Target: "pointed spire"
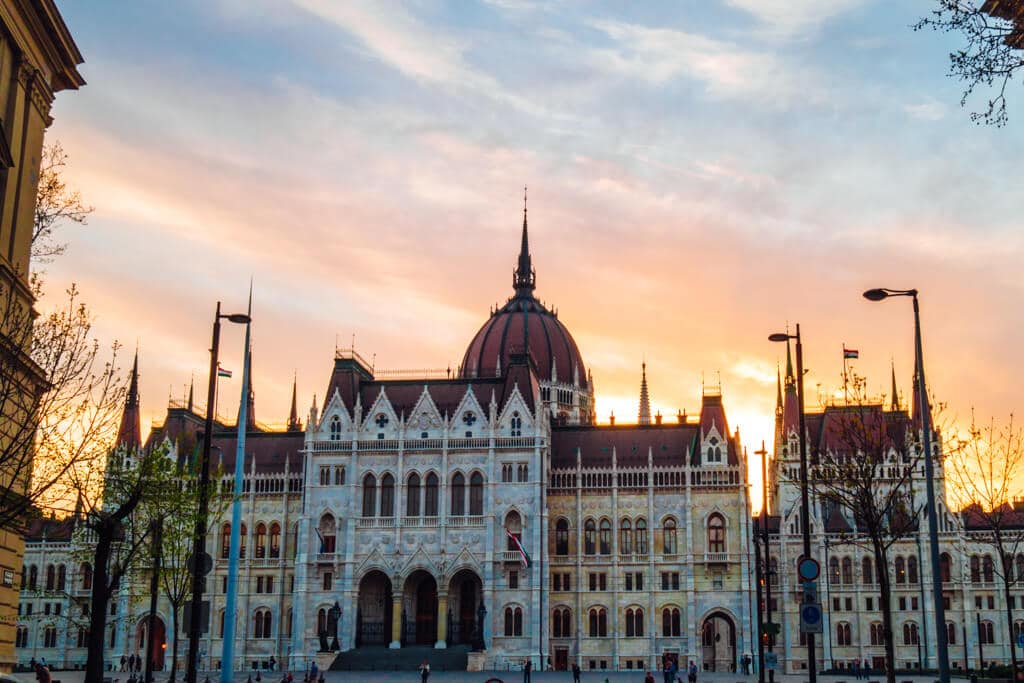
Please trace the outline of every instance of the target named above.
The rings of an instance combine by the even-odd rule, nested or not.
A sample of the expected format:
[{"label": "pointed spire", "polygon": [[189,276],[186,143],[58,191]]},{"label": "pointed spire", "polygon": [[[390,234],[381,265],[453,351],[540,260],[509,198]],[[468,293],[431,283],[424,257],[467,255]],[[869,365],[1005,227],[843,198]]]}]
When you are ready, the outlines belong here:
[{"label": "pointed spire", "polygon": [[138,385],[138,349],[136,349],[125,405],[120,424],[116,442],[116,446],[120,446],[130,451],[141,449],[141,424],[140,405]]},{"label": "pointed spire", "polygon": [[787,371],[786,377],[787,383],[787,389],[795,380],[795,375],[793,365],[790,342],[787,339],[787,363],[786,361]]},{"label": "pointed spire", "polygon": [[192,413],[194,404],[194,375],[190,381],[187,403],[187,410]]},{"label": "pointed spire", "polygon": [[293,389],[291,403],[290,413],[287,425],[287,431],[292,432],[297,431],[301,431],[302,427],[298,418],[297,407],[297,372],[293,377]]},{"label": "pointed spire", "polygon": [[788,439],[799,435],[799,405],[797,393],[797,381],[794,373],[790,343],[787,340],[787,373],[785,379],[785,393],[783,409],[783,432],[784,438]]},{"label": "pointed spire", "polygon": [[250,431],[254,430],[256,425],[254,403],[254,394],[252,378],[252,351],[251,344],[247,352],[249,369],[248,373],[246,394],[247,398],[246,421],[246,430]]},{"label": "pointed spire", "polygon": [[781,369],[777,364],[777,392],[776,415],[776,420],[781,420],[783,413],[783,399],[782,390]]},{"label": "pointed spire", "polygon": [[640,393],[640,399],[638,420],[638,424],[643,425],[651,425],[651,414],[648,387],[646,377],[646,362],[642,362],[642,379]]},{"label": "pointed spire", "polygon": [[893,412],[900,410],[894,365],[894,361],[891,365],[891,409]]},{"label": "pointed spire", "polygon": [[532,298],[532,293],[535,287],[535,276],[529,251],[526,197],[526,187],[524,187],[524,210],[520,252],[517,267],[514,274],[514,286],[517,297]]}]

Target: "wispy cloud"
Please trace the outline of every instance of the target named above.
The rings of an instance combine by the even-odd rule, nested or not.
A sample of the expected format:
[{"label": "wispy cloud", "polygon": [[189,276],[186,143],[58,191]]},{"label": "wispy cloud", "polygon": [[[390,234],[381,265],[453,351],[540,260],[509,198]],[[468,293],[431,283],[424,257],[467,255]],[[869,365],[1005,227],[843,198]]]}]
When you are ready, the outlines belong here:
[{"label": "wispy cloud", "polygon": [[830,0],[823,2],[816,0],[726,0],[727,4],[747,12],[758,20],[764,33],[770,36],[789,39],[807,39],[831,19],[865,3],[865,0]]}]

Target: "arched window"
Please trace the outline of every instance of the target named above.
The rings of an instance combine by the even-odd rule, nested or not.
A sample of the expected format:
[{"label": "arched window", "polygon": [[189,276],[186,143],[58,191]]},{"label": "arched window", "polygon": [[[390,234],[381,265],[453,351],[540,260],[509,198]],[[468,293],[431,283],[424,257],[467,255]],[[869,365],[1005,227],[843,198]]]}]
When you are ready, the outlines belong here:
[{"label": "arched window", "polygon": [[407,482],[406,494],[407,502],[406,516],[411,517],[418,517],[420,513],[420,476],[416,473],[412,473]]},{"label": "arched window", "polygon": [[319,608],[317,616],[317,635],[326,632],[327,626],[327,612],[326,608]]},{"label": "arched window", "polygon": [[43,648],[52,648],[56,647],[57,631],[55,627],[46,627],[44,631],[44,641]]},{"label": "arched window", "polygon": [[593,519],[586,519],[584,527],[584,551],[586,555],[592,555],[596,554],[596,525]]},{"label": "arched window", "polygon": [[916,623],[912,622],[906,622],[903,626],[903,645],[918,645],[918,628]]},{"label": "arched window", "polygon": [[709,517],[707,525],[708,548],[708,552],[715,553],[722,553],[726,552],[726,543],[725,522],[722,515],[718,513],[714,513]]},{"label": "arched window", "polygon": [[[16,639],[15,648],[24,648],[28,647],[28,627],[22,626],[17,628],[16,633]],[[84,647],[84,644],[80,644],[79,647]]]},{"label": "arched window", "polygon": [[266,557],[266,527],[264,523],[259,523],[256,528],[255,533],[255,558],[262,558]]},{"label": "arched window", "polygon": [[606,519],[602,519],[600,523],[599,543],[600,555],[607,555],[611,554],[611,522]]},{"label": "arched window", "polygon": [[667,607],[662,609],[662,633],[663,637],[678,637],[681,633],[681,627],[680,610],[677,608],[671,608]]},{"label": "arched window", "polygon": [[478,472],[473,472],[470,478],[469,503],[469,514],[475,516],[479,516],[483,515],[483,476]]},{"label": "arched window", "polygon": [[636,608],[634,609],[627,609],[625,614],[626,624],[626,637],[643,637],[644,633],[644,629],[643,612],[642,608]]},{"label": "arched window", "polygon": [[219,614],[219,637],[223,638],[225,629],[225,611],[221,610]]},{"label": "arched window", "polygon": [[1016,557],[1016,573],[1018,582],[1024,582],[1024,554],[1018,554]]},{"label": "arched window", "polygon": [[505,628],[504,635],[508,637],[521,637],[523,634],[523,613],[521,608],[509,606],[504,609],[504,624]]},{"label": "arched window", "polygon": [[424,515],[428,517],[438,517],[438,496],[439,480],[436,474],[432,472],[426,476],[424,495]]},{"label": "arched window", "polygon": [[449,513],[452,516],[465,516],[465,477],[461,472],[457,472],[452,478],[451,483],[451,501]]},{"label": "arched window", "polygon": [[1024,620],[1018,619],[1014,621],[1012,629],[1012,633],[1014,640],[1018,639],[1021,633],[1024,633]]},{"label": "arched window", "polygon": [[872,585],[875,578],[873,568],[873,562],[871,557],[864,557],[862,560],[862,582],[866,585]]},{"label": "arched window", "polygon": [[989,555],[984,555],[982,562],[982,570],[983,578],[985,583],[992,583],[994,580],[994,567],[992,557]]},{"label": "arched window", "polygon": [[630,519],[622,519],[620,526],[620,547],[619,549],[621,554],[632,554],[632,525]]},{"label": "arched window", "polygon": [[940,573],[941,581],[945,583],[951,582],[951,556],[945,552],[940,555]]},{"label": "arched window", "polygon": [[38,579],[38,567],[35,565],[31,565],[29,571],[29,580],[28,584],[30,590],[34,591],[37,589]]},{"label": "arched window", "polygon": [[80,569],[81,582],[82,582],[81,586],[83,590],[91,590],[92,586],[92,569],[89,563],[86,562],[81,564]]},{"label": "arched window", "polygon": [[566,519],[562,518],[556,522],[555,541],[555,554],[561,556],[568,555],[569,549],[569,524]]},{"label": "arched window", "polygon": [[953,622],[947,622],[946,626],[947,634],[947,644],[956,644],[956,635],[957,631],[956,626]]},{"label": "arched window", "polygon": [[566,638],[571,637],[571,613],[568,607],[559,607],[554,610],[553,614],[552,623],[553,637],[558,638]]},{"label": "arched window", "polygon": [[45,589],[47,591],[53,591],[55,588],[55,566],[51,564],[46,566]]},{"label": "arched window", "polygon": [[66,584],[67,572],[66,565],[62,564],[58,566],[57,573],[57,585],[56,589],[59,591],[66,591]]},{"label": "arched window", "polygon": [[269,557],[273,559],[281,558],[280,557],[281,526],[275,522],[271,524],[270,531],[270,536]]},{"label": "arched window", "polygon": [[851,645],[851,628],[849,623],[841,622],[836,625],[836,645]]},{"label": "arched window", "polygon": [[907,577],[904,557],[898,555],[895,559],[895,583],[900,584],[906,583]]},{"label": "arched window", "polygon": [[636,520],[635,529],[635,539],[636,553],[645,557],[648,553],[648,541],[646,521],[642,518]]},{"label": "arched window", "polygon": [[979,642],[982,644],[995,644],[994,633],[994,625],[992,621],[985,620],[981,622],[979,626]]},{"label": "arched window", "polygon": [[980,556],[975,555],[970,556],[970,570],[972,583],[980,583],[981,581]]},{"label": "arched window", "polygon": [[330,424],[330,441],[336,441],[340,440],[341,436],[341,424],[340,420],[337,415],[331,417]]},{"label": "arched window", "polygon": [[240,526],[240,550],[239,555],[240,559],[246,559],[247,535],[247,527],[243,522]]},{"label": "arched window", "polygon": [[[505,529],[516,539],[522,542],[522,521],[519,513],[515,511],[511,511],[506,515],[505,522]],[[506,535],[507,543],[506,549],[509,551],[516,551],[518,548],[512,539]]]},{"label": "arched window", "polygon": [[592,608],[589,612],[589,637],[607,637],[607,611],[603,608]]},{"label": "arched window", "polygon": [[285,631],[284,636],[289,637],[292,635],[293,617],[293,612],[292,608],[288,608],[286,615],[285,626]]},{"label": "arched window", "polygon": [[272,638],[272,619],[270,610],[261,609],[254,612],[254,638]]},{"label": "arched window", "polygon": [[386,518],[394,517],[394,497],[395,481],[392,474],[386,473],[381,480],[381,503],[380,516]]},{"label": "arched window", "polygon": [[321,543],[319,553],[332,554],[336,551],[336,527],[334,517],[329,513],[325,513],[321,518],[319,526],[319,538]]},{"label": "arched window", "polygon": [[674,555],[677,551],[677,530],[675,518],[668,518],[664,521],[663,528],[663,552],[667,555]]},{"label": "arched window", "polygon": [[909,584],[918,584],[918,562],[916,556],[909,556],[907,560],[907,579]]},{"label": "arched window", "polygon": [[367,473],[363,480],[362,517],[367,518],[376,516],[376,477],[371,473]]},{"label": "arched window", "polygon": [[850,557],[844,557],[841,562],[842,566],[842,582],[849,585],[854,583],[853,577],[852,560]]},{"label": "arched window", "polygon": [[522,436],[522,420],[518,412],[514,412],[510,422],[510,435],[514,437]]},{"label": "arched window", "polygon": [[841,578],[840,567],[840,563],[838,557],[832,556],[829,561],[829,585],[835,585],[839,583]]},{"label": "arched window", "polygon": [[877,646],[885,644],[883,624],[875,622],[870,625],[870,645]]},{"label": "arched window", "polygon": [[335,466],[334,471],[334,485],[345,485],[345,476],[346,472],[345,468],[342,464],[341,466]]}]

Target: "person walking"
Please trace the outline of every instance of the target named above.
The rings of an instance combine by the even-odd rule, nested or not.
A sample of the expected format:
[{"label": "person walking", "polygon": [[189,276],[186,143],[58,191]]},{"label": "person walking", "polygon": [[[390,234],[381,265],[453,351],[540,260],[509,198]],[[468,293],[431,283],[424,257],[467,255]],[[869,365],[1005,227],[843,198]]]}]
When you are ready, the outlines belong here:
[{"label": "person walking", "polygon": [[581,670],[578,664],[574,662],[572,666],[573,683],[580,683],[581,675]]},{"label": "person walking", "polygon": [[860,659],[855,659],[852,664],[855,679],[859,680],[861,678]]},{"label": "person walking", "polygon": [[530,658],[526,658],[523,668],[523,683],[531,683],[532,661]]},{"label": "person walking", "polygon": [[694,661],[690,660],[688,668],[688,683],[697,683],[697,674],[698,672],[697,667]]},{"label": "person walking", "polygon": [[269,669],[272,673],[275,669],[276,664],[276,660],[274,656],[272,655],[271,655],[268,662],[269,668]]},{"label": "person walking", "polygon": [[39,683],[52,683],[52,678],[50,672],[44,663],[37,663],[35,669],[35,676]]},{"label": "person walking", "polygon": [[427,683],[430,675],[430,666],[428,662],[424,660],[419,668],[421,679],[421,683]]},{"label": "person walking", "polygon": [[126,664],[127,660],[126,656],[122,655],[120,659],[120,671],[125,671]]},{"label": "person walking", "polygon": [[310,666],[309,675],[310,673],[310,681],[316,681],[318,674],[318,669],[317,665],[315,661],[313,661]]},{"label": "person walking", "polygon": [[644,683],[654,683],[655,680],[651,671],[647,671],[644,679]]}]

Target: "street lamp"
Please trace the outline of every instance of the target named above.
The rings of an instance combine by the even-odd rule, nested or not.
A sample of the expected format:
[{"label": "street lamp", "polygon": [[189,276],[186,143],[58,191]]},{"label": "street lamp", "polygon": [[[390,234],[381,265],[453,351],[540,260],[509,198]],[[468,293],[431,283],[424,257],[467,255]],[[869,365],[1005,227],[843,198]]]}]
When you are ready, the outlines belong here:
[{"label": "street lamp", "polygon": [[918,396],[918,404],[915,408],[921,416],[921,423],[924,453],[926,490],[926,505],[929,528],[930,561],[932,568],[932,583],[934,606],[939,676],[941,683],[948,683],[951,675],[948,654],[946,627],[940,571],[940,552],[938,538],[937,513],[933,477],[933,456],[931,438],[931,418],[928,402],[923,361],[919,306],[916,289],[900,290],[878,288],[865,291],[862,296],[871,301],[878,302],[892,296],[907,296],[912,298],[915,330],[915,368]]},{"label": "street lamp", "polygon": [[248,314],[222,314],[218,300],[212,332],[211,356],[206,413],[200,464],[200,476],[198,489],[199,497],[194,539],[193,554],[192,594],[189,630],[189,645],[185,675],[185,683],[198,683],[198,667],[199,643],[201,634],[202,598],[204,577],[202,557],[205,552],[205,546],[209,501],[210,455],[214,416],[220,330],[220,321],[224,319],[237,324],[247,324],[252,320]]},{"label": "street lamp", "polygon": [[[791,339],[795,340],[796,349],[798,406],[799,415],[800,477],[801,499],[801,523],[803,539],[803,557],[812,558],[811,550],[808,481],[806,434],[802,347],[799,323],[795,334],[783,333],[776,333],[769,335],[769,341],[776,342],[787,342]],[[816,683],[817,678],[816,663],[815,641],[814,634],[808,633],[806,637],[808,655],[807,660],[809,683]]]}]

